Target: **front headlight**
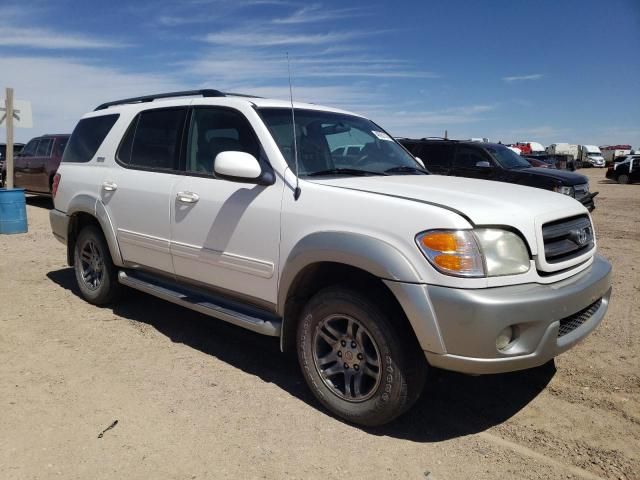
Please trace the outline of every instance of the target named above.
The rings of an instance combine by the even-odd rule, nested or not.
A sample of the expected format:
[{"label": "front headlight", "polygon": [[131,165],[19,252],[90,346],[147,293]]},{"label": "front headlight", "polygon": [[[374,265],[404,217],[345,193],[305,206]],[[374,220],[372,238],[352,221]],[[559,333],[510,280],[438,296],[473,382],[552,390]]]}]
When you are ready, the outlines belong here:
[{"label": "front headlight", "polygon": [[467,277],[486,277],[526,273],[530,267],[529,256],[526,247],[520,237],[510,231],[499,229],[478,229],[474,230],[437,230],[420,233],[416,238],[416,242],[425,256],[434,267],[441,272],[449,275]]},{"label": "front headlight", "polygon": [[522,239],[517,235],[510,231],[499,229],[478,229],[473,231],[479,243],[484,257],[488,277],[525,273],[530,269],[529,255],[526,247]]},{"label": "front headlight", "polygon": [[556,186],[553,190],[559,193],[571,196],[574,196],[574,188],[571,186]]}]

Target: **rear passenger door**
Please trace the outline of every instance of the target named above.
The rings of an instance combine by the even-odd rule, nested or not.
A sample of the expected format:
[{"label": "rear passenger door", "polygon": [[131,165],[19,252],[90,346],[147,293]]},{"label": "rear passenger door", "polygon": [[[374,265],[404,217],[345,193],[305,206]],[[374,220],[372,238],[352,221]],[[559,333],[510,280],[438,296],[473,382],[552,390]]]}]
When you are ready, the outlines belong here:
[{"label": "rear passenger door", "polygon": [[248,300],[260,305],[264,302],[275,304],[277,299],[277,268],[279,255],[280,215],[283,186],[282,180],[276,176],[276,184],[267,186],[236,182],[215,177],[214,161],[217,154],[226,151],[240,151],[252,154],[261,164],[263,169],[271,169],[258,137],[244,113],[233,108],[197,106],[192,110],[186,158],[186,174],[175,183],[171,200],[171,248],[176,275],[197,282],[215,290],[242,292]]},{"label": "rear passenger door", "polygon": [[140,112],[133,120],[123,138],[116,154],[116,161],[119,167],[106,169],[102,185],[101,197],[114,226],[123,260],[132,266],[137,266],[172,274],[174,270],[170,253],[170,215],[174,186],[179,178],[179,165],[183,131],[187,111],[186,107],[153,108]]}]

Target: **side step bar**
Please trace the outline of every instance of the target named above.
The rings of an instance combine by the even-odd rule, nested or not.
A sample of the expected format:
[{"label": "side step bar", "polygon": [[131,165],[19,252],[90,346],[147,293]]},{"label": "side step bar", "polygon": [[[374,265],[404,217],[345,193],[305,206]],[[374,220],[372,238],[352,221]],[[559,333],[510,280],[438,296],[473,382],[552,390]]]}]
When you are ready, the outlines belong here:
[{"label": "side step bar", "polygon": [[120,271],[118,275],[118,280],[122,284],[176,304],[264,335],[279,337],[281,330],[281,319],[275,315],[260,311],[256,308],[249,307],[225,300],[157,279],[148,275],[137,275],[136,273]]}]

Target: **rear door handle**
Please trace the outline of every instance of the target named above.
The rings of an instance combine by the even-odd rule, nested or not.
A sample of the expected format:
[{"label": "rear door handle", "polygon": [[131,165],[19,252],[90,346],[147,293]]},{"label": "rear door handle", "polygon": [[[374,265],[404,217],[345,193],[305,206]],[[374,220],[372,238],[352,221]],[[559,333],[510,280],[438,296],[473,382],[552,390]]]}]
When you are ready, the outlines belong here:
[{"label": "rear door handle", "polygon": [[104,181],[102,185],[103,190],[109,192],[115,191],[117,189],[117,185],[115,183],[107,181]]},{"label": "rear door handle", "polygon": [[177,195],[177,200],[183,203],[188,203],[190,204],[197,203],[199,199],[199,195],[195,193],[186,191],[182,191],[184,192],[178,192]]}]

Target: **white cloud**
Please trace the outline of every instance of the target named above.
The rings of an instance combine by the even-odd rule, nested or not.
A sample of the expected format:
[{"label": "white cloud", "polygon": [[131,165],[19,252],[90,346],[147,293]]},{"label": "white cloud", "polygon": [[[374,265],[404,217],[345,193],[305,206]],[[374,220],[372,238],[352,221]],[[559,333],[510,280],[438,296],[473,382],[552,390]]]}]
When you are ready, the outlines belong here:
[{"label": "white cloud", "polygon": [[81,35],[65,34],[56,31],[45,29],[35,28],[12,27],[5,25],[0,25],[0,46],[23,47],[45,49],[99,49],[124,47],[124,44]]},{"label": "white cloud", "polygon": [[327,8],[321,4],[313,4],[299,9],[285,17],[272,19],[272,23],[277,24],[299,24],[312,23],[350,18],[357,15],[359,16],[363,15],[363,8],[348,8],[332,10]]},{"label": "white cloud", "polygon": [[[291,57],[291,68],[294,79],[335,78],[359,77],[364,78],[437,78],[436,73],[414,69],[410,64],[400,60],[362,55],[346,56],[333,56],[310,55]],[[273,54],[259,55],[242,49],[220,54],[213,54],[206,57],[181,63],[188,73],[211,78],[216,82],[226,83],[259,81],[264,82],[286,79],[288,75],[286,56]]]},{"label": "white cloud", "polygon": [[516,82],[521,81],[529,81],[538,80],[543,78],[543,74],[531,74],[529,75],[510,76],[504,77],[503,76],[503,80],[508,83]]},{"label": "white cloud", "polygon": [[[4,85],[14,87],[16,99],[30,101],[32,105],[33,119],[33,129],[15,129],[16,141],[25,141],[34,136],[46,133],[63,133],[72,131],[80,116],[104,102],[139,95],[187,89],[186,85],[166,75],[127,72],[114,68],[89,65],[74,59],[64,58],[30,57],[12,57],[2,56],[0,60],[0,69]],[[4,141],[5,131],[0,128],[0,141]]]},{"label": "white cloud", "polygon": [[288,46],[298,46],[323,45],[351,40],[357,37],[368,35],[375,32],[349,31],[345,32],[309,33],[285,33],[273,31],[262,31],[254,29],[238,29],[234,30],[228,30],[215,33],[210,33],[204,37],[204,41],[211,44],[222,45],[237,47],[248,47],[252,48],[261,47]]}]

